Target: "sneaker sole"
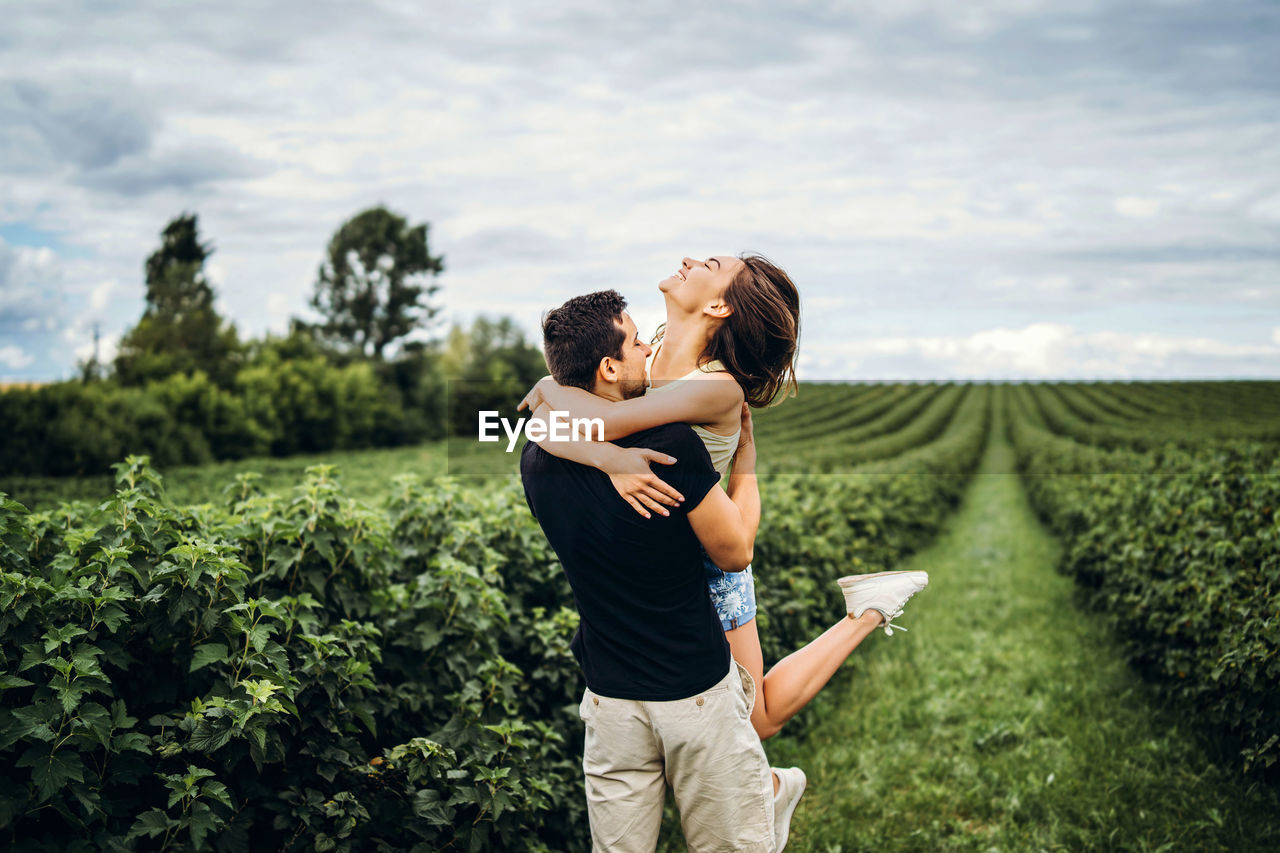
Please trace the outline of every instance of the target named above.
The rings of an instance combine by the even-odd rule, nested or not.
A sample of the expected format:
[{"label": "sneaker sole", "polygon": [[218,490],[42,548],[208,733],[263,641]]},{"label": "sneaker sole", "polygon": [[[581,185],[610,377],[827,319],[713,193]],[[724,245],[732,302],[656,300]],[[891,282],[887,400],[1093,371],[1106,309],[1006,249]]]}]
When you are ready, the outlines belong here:
[{"label": "sneaker sole", "polygon": [[799,789],[794,798],[785,807],[784,814],[787,826],[786,830],[782,833],[780,838],[775,839],[778,845],[776,850],[783,850],[789,840],[790,822],[796,808],[801,798],[807,789],[807,777],[801,769],[799,776]]},{"label": "sneaker sole", "polygon": [[885,576],[915,574],[925,574],[924,572],[918,571],[889,571],[876,573],[846,576],[838,579],[837,582],[842,588],[848,588],[863,580]]}]

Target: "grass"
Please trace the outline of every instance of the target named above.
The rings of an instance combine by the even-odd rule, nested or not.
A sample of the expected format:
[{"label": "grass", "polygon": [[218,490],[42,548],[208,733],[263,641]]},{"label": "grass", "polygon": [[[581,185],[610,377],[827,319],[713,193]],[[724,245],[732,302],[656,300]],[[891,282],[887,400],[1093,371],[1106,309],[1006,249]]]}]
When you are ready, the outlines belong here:
[{"label": "grass", "polygon": [[[1213,749],[1176,710],[1163,708],[1153,692],[1126,666],[1102,619],[1075,606],[1072,581],[1056,573],[1057,543],[1035,520],[1012,469],[1012,452],[998,426],[974,483],[948,529],[934,544],[900,567],[930,571],[931,587],[911,601],[900,621],[911,630],[891,637],[876,633],[857,651],[836,682],[805,712],[815,721],[803,739],[780,737],[765,743],[773,765],[804,767],[810,785],[794,816],[788,851],[914,851],[1163,850],[1238,851],[1280,849],[1280,798],[1274,790],[1221,767],[1212,757]],[[683,849],[669,817],[663,850]]]}]

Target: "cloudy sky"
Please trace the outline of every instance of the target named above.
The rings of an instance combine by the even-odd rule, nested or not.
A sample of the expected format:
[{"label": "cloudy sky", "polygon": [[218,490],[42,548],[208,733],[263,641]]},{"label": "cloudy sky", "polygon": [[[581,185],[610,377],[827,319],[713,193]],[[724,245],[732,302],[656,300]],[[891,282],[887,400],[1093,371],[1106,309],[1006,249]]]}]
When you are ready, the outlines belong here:
[{"label": "cloudy sky", "polygon": [[343,220],[378,202],[430,228],[431,249],[446,256],[439,297],[448,321],[511,313],[535,339],[540,312],[577,293],[614,286],[628,296],[642,330],[662,319],[657,285],[684,257],[759,250],[789,270],[802,291],[802,378],[1280,377],[1280,6],[1273,2],[1119,2],[1004,0],[706,4],[695,2],[335,2],[87,3],[5,3],[0,38],[0,381],[69,378],[101,325],[104,357],[143,310],[143,264],[170,218],[193,210],[215,252],[208,266],[221,309],[246,336],[281,329],[305,308],[327,240]]}]

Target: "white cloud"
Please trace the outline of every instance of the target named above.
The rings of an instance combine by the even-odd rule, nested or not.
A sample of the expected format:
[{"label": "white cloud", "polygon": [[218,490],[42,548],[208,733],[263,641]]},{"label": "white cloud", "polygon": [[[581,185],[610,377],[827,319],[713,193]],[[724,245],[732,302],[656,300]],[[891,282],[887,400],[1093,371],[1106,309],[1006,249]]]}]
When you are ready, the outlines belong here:
[{"label": "white cloud", "polygon": [[1127,217],[1146,219],[1156,215],[1160,209],[1160,203],[1153,199],[1129,196],[1116,198],[1114,203],[1115,211]]},{"label": "white cloud", "polygon": [[30,364],[35,360],[33,356],[23,351],[20,347],[12,345],[0,347],[0,363],[14,370],[23,368]]},{"label": "white cloud", "polygon": [[119,283],[113,279],[107,279],[94,288],[90,297],[89,313],[96,316],[100,314],[107,305],[111,294]]},{"label": "white cloud", "polygon": [[1273,331],[1271,339],[1275,345],[1280,346],[1280,327],[1276,327]]},{"label": "white cloud", "polygon": [[[900,336],[852,341],[829,348],[848,369],[830,375],[842,378],[890,378],[913,379],[987,378],[1052,379],[1091,378],[1147,378],[1163,376],[1221,376],[1238,374],[1249,376],[1267,376],[1267,367],[1280,357],[1280,329],[1275,332],[1272,345],[1242,344],[1202,337],[1180,337],[1157,334],[1130,334],[1111,331],[1087,332],[1066,324],[1036,323],[1020,328],[996,328],[958,336]],[[893,364],[908,365],[906,372],[886,373],[885,368]],[[819,366],[829,372],[833,364],[818,358]]]},{"label": "white cloud", "polygon": [[290,299],[284,293],[272,293],[267,296],[266,305],[266,311],[270,319],[269,327],[273,333],[282,334],[288,332],[288,323],[289,317],[297,313]]}]

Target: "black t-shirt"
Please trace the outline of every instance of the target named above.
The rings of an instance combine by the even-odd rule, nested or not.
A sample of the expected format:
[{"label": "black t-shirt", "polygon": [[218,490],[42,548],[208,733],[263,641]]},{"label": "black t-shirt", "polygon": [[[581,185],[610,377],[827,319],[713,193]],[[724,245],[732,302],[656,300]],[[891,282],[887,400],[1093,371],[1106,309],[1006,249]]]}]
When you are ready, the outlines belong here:
[{"label": "black t-shirt", "polygon": [[705,581],[700,545],[685,516],[720,482],[704,444],[686,423],[667,424],[618,439],[619,446],[646,447],[673,455],[678,461],[673,465],[653,464],[653,471],[686,498],[680,507],[669,507],[671,515],[643,518],[616,492],[605,472],[554,456],[528,441],[522,451],[521,471],[527,502],[565,569],[582,620],[571,647],[584,672],[589,689],[600,695],[624,699],[663,701],[691,696],[717,683],[730,668],[730,651]]}]

